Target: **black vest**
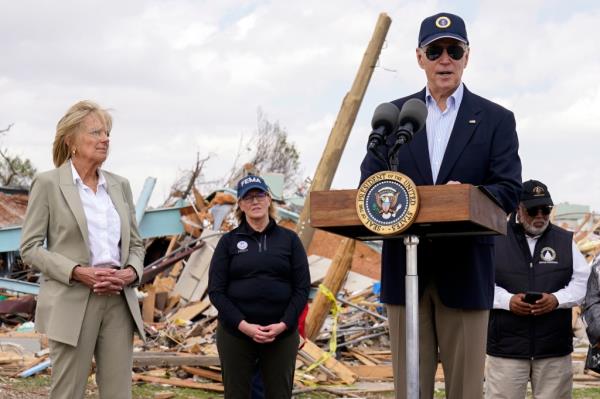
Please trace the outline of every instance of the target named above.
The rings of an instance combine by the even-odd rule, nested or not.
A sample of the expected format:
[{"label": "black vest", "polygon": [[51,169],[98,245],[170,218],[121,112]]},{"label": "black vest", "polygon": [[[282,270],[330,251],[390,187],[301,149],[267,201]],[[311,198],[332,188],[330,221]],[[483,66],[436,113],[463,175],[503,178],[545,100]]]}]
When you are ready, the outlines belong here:
[{"label": "black vest", "polygon": [[[506,236],[497,237],[496,242],[495,269],[495,280],[497,285],[514,294],[530,291],[553,293],[567,286],[573,274],[572,243],[572,233],[551,224],[538,240],[532,257],[522,226],[511,221],[508,225]],[[571,309],[558,309],[540,316],[520,316],[505,310],[495,309],[490,312],[488,331],[487,353],[493,356],[513,358],[527,358],[531,359],[563,356],[573,352],[572,342]]]}]

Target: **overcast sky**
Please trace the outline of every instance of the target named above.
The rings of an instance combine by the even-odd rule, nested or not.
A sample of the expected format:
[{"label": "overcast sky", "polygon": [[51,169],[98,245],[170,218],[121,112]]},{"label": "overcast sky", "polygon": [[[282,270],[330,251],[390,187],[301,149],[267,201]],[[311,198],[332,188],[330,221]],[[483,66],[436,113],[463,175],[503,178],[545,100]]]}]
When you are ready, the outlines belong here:
[{"label": "overcast sky", "polygon": [[597,25],[600,18],[600,2],[571,0],[463,1],[318,0],[288,1],[179,0],[149,1],[60,1],[0,0],[0,129],[15,123],[2,144],[14,153],[30,158],[39,170],[52,169],[51,149],[56,123],[73,102],[89,98],[113,110],[114,122],[110,156],[104,167],[130,179],[136,199],[147,175],[159,178],[151,203],[162,203],[179,170],[191,167],[197,154],[211,157],[204,170],[206,181],[226,176],[233,164],[242,135],[249,138],[256,127],[256,110],[260,106],[269,119],[283,125],[300,151],[303,175],[312,177],[342,100],[352,83],[380,12],[388,12],[393,22],[335,178],[334,188],[356,188],[373,110],[377,105],[420,90],[425,84],[424,72],[418,68],[414,51],[421,19],[441,11],[455,12],[465,19],[471,44],[471,58],[462,80],[472,91],[511,109],[516,115],[524,179],[535,178],[547,183],[555,201],[587,204],[600,211],[600,119],[600,56]]}]

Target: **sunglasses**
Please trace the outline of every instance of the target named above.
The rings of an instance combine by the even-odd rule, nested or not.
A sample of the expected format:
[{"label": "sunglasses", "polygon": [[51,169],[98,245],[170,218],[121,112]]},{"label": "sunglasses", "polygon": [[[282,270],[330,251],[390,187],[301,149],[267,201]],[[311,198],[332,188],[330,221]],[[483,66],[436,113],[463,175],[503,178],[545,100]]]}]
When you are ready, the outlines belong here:
[{"label": "sunglasses", "polygon": [[424,51],[426,56],[429,61],[434,61],[441,57],[445,48],[449,57],[457,61],[461,59],[464,55],[466,51],[464,47],[457,44],[449,45],[446,47],[434,44],[426,47]]},{"label": "sunglasses", "polygon": [[537,216],[538,212],[541,211],[544,216],[546,216],[550,214],[552,210],[552,206],[551,206],[545,205],[547,206],[539,206],[528,208],[526,209],[527,213],[530,217],[534,217]]},{"label": "sunglasses", "polygon": [[245,195],[242,199],[244,201],[250,203],[254,201],[255,198],[259,202],[263,200],[268,196],[266,192],[261,191],[254,193]]}]

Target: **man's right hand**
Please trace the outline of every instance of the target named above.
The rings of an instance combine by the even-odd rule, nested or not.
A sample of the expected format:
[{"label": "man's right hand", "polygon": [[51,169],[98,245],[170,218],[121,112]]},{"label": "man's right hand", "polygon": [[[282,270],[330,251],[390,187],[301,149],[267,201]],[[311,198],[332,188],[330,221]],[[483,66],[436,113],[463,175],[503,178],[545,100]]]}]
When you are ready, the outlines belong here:
[{"label": "man's right hand", "polygon": [[519,293],[512,296],[510,300],[509,305],[510,311],[518,315],[523,316],[531,315],[531,311],[532,305],[524,301],[525,293]]}]

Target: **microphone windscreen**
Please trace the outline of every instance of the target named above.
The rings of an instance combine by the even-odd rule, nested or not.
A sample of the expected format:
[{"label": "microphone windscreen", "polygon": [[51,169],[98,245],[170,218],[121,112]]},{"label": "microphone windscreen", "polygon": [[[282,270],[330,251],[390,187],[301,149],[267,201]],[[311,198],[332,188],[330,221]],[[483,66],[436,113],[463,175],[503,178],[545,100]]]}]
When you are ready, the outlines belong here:
[{"label": "microphone windscreen", "polygon": [[381,103],[375,110],[373,116],[371,125],[373,129],[375,129],[383,126],[386,131],[390,132],[395,130],[398,120],[398,116],[400,112],[397,106],[391,103]]},{"label": "microphone windscreen", "polygon": [[413,98],[405,102],[400,112],[398,122],[400,126],[410,123],[413,125],[414,131],[415,133],[419,131],[424,125],[427,117],[427,108],[424,102],[419,99]]}]

